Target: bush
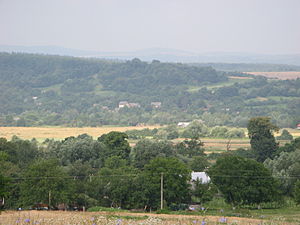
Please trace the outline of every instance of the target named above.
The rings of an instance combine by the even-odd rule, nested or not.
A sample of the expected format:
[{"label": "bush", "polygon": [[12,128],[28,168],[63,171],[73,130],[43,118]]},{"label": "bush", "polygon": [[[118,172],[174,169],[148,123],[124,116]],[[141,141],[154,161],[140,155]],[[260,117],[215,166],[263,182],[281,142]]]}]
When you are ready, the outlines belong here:
[{"label": "bush", "polygon": [[276,138],[278,140],[293,140],[293,136],[285,129],[284,129],[281,134],[281,135]]},{"label": "bush", "polygon": [[125,210],[117,208],[111,208],[99,206],[95,206],[90,208],[86,211],[91,212],[102,212],[100,211],[109,212],[123,212],[128,210]]},{"label": "bush", "polygon": [[169,214],[172,212],[168,209],[159,209],[161,210],[157,210],[156,213],[159,214]]}]

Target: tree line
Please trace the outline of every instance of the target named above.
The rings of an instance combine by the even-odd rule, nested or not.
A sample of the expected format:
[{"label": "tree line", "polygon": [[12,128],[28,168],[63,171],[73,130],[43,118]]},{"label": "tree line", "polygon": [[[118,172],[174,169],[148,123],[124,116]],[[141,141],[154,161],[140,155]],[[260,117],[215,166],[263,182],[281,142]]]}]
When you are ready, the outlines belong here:
[{"label": "tree line", "polygon": [[[31,208],[39,204],[48,204],[52,208],[66,207],[73,208],[87,208],[95,206],[116,207],[127,209],[133,209],[156,210],[160,208],[160,202],[161,180],[163,175],[164,207],[171,209],[179,209],[182,205],[195,204],[204,204],[216,198],[223,198],[227,203],[240,207],[249,206],[254,207],[270,202],[274,202],[278,205],[284,204],[284,197],[290,197],[300,204],[299,193],[300,186],[299,167],[300,139],[298,138],[280,147],[274,138],[273,131],[278,128],[273,125],[268,117],[259,117],[251,119],[248,123],[248,131],[252,149],[244,150],[230,151],[220,154],[205,155],[202,141],[197,136],[175,143],[166,140],[146,139],[139,140],[134,147],[129,146],[127,134],[114,131],[103,135],[94,140],[91,136],[84,134],[74,137],[68,137],[61,141],[47,139],[43,143],[39,143],[35,140],[24,140],[14,137],[10,140],[0,137],[0,197],[5,200],[4,209]],[[191,171],[205,171],[212,180],[208,183],[204,183],[200,180],[191,180]]]}]

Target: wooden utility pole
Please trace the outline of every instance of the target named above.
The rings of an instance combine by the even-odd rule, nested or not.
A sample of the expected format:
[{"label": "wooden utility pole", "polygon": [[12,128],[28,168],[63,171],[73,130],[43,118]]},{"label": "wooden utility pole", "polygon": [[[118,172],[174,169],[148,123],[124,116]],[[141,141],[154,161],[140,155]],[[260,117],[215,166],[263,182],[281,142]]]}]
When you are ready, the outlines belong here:
[{"label": "wooden utility pole", "polygon": [[49,190],[48,200],[49,202],[49,211],[51,207],[51,190]]},{"label": "wooden utility pole", "polygon": [[161,173],[161,209],[163,209],[163,173]]},{"label": "wooden utility pole", "polygon": [[230,151],[231,145],[231,139],[229,139],[226,146],[226,150],[229,151]]}]

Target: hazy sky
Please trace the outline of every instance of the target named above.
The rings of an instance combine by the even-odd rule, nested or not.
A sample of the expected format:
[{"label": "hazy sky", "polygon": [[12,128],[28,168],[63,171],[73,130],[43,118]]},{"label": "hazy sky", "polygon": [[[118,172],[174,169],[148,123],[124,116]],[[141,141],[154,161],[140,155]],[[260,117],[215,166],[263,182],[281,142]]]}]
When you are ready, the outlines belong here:
[{"label": "hazy sky", "polygon": [[56,45],[69,48],[103,51],[129,51],[150,48],[169,48],[185,50],[196,52],[244,52],[281,54],[286,53],[300,53],[300,0],[0,0],[0,45]]}]

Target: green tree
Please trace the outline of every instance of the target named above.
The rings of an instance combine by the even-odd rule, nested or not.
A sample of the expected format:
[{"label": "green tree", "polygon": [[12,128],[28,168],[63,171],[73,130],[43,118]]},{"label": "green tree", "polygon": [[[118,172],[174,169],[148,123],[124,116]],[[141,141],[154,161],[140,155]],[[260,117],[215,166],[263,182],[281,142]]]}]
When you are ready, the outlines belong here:
[{"label": "green tree", "polygon": [[295,183],[294,188],[294,193],[293,191],[295,201],[299,206],[300,202],[300,180],[299,180]]},{"label": "green tree", "polygon": [[136,184],[136,180],[139,173],[135,168],[126,165],[127,161],[116,156],[113,156],[105,161],[105,167],[101,168],[94,178],[93,176],[90,187],[89,193],[92,198],[97,199],[99,204],[102,206],[111,207],[119,207],[127,209],[134,208],[138,204],[137,199],[132,198],[135,193],[137,185]]},{"label": "green tree", "polygon": [[209,169],[208,173],[211,178],[212,183],[216,185],[223,194],[227,202],[234,205],[253,204],[259,204],[263,202],[268,202],[277,200],[279,196],[279,190],[277,181],[271,176],[271,172],[267,169],[260,163],[253,160],[240,157],[228,154],[227,154],[222,157],[217,159],[217,163]]},{"label": "green tree", "polygon": [[191,170],[197,172],[201,172],[210,165],[207,159],[207,157],[203,156],[194,156],[191,161],[190,160],[189,166]]},{"label": "green tree", "polygon": [[144,170],[139,178],[141,186],[142,193],[140,199],[143,199],[144,206],[147,206],[147,208],[157,209],[160,205],[161,176],[163,175],[164,197],[164,201],[168,204],[166,205],[185,203],[189,202],[190,198],[190,186],[189,182],[191,177],[190,171],[185,164],[175,158],[155,158],[149,162],[149,164],[145,165]]},{"label": "green tree", "polygon": [[244,133],[243,129],[240,129],[234,128],[232,129],[231,129],[227,132],[226,137],[229,138],[243,138],[245,137],[245,133]]},{"label": "green tree", "polygon": [[205,137],[208,133],[208,128],[201,122],[197,121],[193,121],[183,132],[181,136],[185,138],[198,139],[201,137]]},{"label": "green tree", "polygon": [[179,154],[186,155],[190,157],[197,156],[205,156],[204,152],[204,148],[203,147],[204,143],[200,140],[197,138],[193,138],[190,140],[187,139],[182,142],[178,143],[176,146],[176,148]]},{"label": "green tree", "polygon": [[[0,172],[0,200],[2,203],[2,199],[3,199],[9,196],[9,180],[6,176],[5,178]],[[0,204],[0,211],[4,206],[1,204]]]},{"label": "green tree", "polygon": [[128,142],[128,135],[125,133],[113,131],[106,134],[104,134],[98,138],[98,141],[103,143],[108,147],[106,152],[105,153],[105,158],[108,158],[112,156],[118,156],[122,158],[123,159],[129,160],[129,156],[131,149]]},{"label": "green tree", "polygon": [[11,141],[8,141],[4,138],[0,138],[0,152],[4,153],[8,156],[6,161],[8,161],[17,165],[22,168],[24,168],[38,157],[39,155],[38,147],[36,141],[33,139],[32,141],[24,140],[21,139],[16,136],[13,136]]},{"label": "green tree", "polygon": [[290,152],[282,152],[276,157],[272,160],[273,159],[267,159],[264,163],[265,167],[266,167],[272,171],[272,175],[278,177],[280,181],[281,189],[285,194],[291,195],[293,186],[297,179],[300,173],[300,148]]},{"label": "green tree", "polygon": [[202,181],[197,179],[196,181],[193,181],[192,195],[194,196],[195,200],[195,202],[203,204],[204,203],[210,201],[217,192],[217,187],[210,182],[208,183],[202,183]]},{"label": "green tree", "polygon": [[74,162],[68,166],[68,175],[74,178],[70,180],[70,183],[72,187],[71,192],[72,190],[72,205],[79,207],[84,207],[82,206],[88,207],[97,205],[97,200],[93,199],[90,195],[89,191],[90,183],[93,177],[93,176],[96,172],[95,168],[91,168],[93,167],[88,162],[76,161]]},{"label": "green tree", "polygon": [[214,137],[225,138],[228,131],[229,130],[225,127],[217,126],[215,127],[213,127],[211,131],[210,136]]},{"label": "green tree", "polygon": [[247,127],[248,131],[248,135],[250,139],[251,149],[255,152],[257,161],[259,162],[263,162],[264,161],[268,158],[272,158],[276,151],[278,146],[273,135],[273,131],[278,131],[278,127],[272,124],[269,117],[254,117],[256,118],[251,118],[249,122]]},{"label": "green tree", "polygon": [[289,130],[284,129],[281,134],[281,135],[276,138],[278,140],[293,140],[293,136],[287,131]]},{"label": "green tree", "polygon": [[4,184],[6,192],[5,201],[5,208],[13,208],[17,207],[17,203],[19,196],[19,183],[15,182],[10,182],[8,186],[7,180],[9,180],[21,178],[21,174],[20,169],[17,164],[12,162],[9,160],[9,156],[6,152],[2,151],[0,151],[0,176],[4,179],[1,185],[0,186]]},{"label": "green tree", "polygon": [[26,206],[31,206],[37,203],[48,203],[51,207],[56,206],[61,203],[68,203],[72,195],[72,191],[70,183],[70,179],[68,179],[68,176],[64,171],[59,165],[57,160],[41,160],[34,163],[27,168],[24,174],[24,179],[21,185],[21,195],[20,200],[21,205]]},{"label": "green tree", "polygon": [[99,168],[103,166],[106,148],[102,143],[93,140],[91,136],[84,134],[75,137],[69,137],[60,142],[57,146],[55,144],[51,150],[50,155],[60,159],[62,165],[68,165],[73,163],[77,161],[88,162],[94,167]]},{"label": "green tree", "polygon": [[156,133],[156,137],[158,137],[162,139],[172,140],[178,138],[179,136],[178,127],[177,129],[176,125],[170,125],[162,129],[158,130],[157,135]]},{"label": "green tree", "polygon": [[279,146],[279,147],[275,155],[275,157],[279,156],[282,152],[293,152],[297,150],[298,149],[300,149],[300,137],[296,138],[290,142],[285,144],[284,146]]},{"label": "green tree", "polygon": [[137,142],[137,143],[133,149],[132,153],[133,161],[134,166],[141,169],[151,160],[157,157],[171,157],[175,156],[176,152],[175,151],[172,143],[168,141],[160,141],[154,140],[144,139]]},{"label": "green tree", "polygon": [[16,158],[17,151],[16,153],[17,146],[13,143],[9,141],[8,142],[6,138],[0,138],[0,148],[1,156],[0,156],[2,160],[8,160],[14,163],[16,163],[19,161]]},{"label": "green tree", "polygon": [[28,140],[23,140],[17,137],[18,136],[13,136],[11,143],[13,143],[16,147],[16,151],[15,160],[17,160],[17,163],[21,169],[26,167],[36,159],[39,157],[39,152],[37,144],[37,141],[34,139],[30,141]]}]

